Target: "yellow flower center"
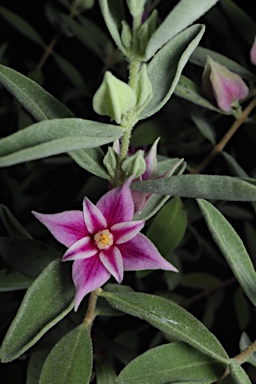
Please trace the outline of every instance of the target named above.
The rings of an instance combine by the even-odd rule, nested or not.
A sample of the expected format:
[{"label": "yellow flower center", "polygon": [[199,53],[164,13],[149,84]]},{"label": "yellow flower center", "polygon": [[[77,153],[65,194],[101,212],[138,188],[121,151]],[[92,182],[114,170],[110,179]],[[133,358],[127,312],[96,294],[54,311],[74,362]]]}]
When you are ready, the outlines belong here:
[{"label": "yellow flower center", "polygon": [[113,235],[108,231],[110,230],[107,229],[103,230],[94,235],[95,244],[96,244],[99,249],[108,249],[112,244],[113,246]]}]

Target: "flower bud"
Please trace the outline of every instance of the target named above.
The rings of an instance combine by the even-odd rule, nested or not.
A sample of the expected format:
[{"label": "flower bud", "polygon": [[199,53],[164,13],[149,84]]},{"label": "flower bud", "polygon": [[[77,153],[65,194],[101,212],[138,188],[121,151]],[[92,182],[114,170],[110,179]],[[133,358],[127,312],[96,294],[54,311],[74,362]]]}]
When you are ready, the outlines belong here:
[{"label": "flower bud", "polygon": [[250,59],[252,64],[256,65],[256,35],[254,41],[254,42],[251,48],[250,53]]},{"label": "flower bud", "polygon": [[229,112],[232,107],[237,104],[238,100],[242,99],[246,97],[249,91],[247,86],[240,76],[232,72],[222,65],[208,57],[202,78],[204,90],[209,96],[213,96],[216,100],[218,107],[225,112]]}]

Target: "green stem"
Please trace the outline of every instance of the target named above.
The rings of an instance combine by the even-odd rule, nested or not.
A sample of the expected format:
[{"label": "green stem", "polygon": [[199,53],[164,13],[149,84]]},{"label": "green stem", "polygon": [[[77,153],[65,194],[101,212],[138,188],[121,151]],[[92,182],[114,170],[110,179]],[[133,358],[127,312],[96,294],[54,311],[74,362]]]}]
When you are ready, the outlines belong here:
[{"label": "green stem", "polygon": [[103,290],[100,288],[98,288],[90,293],[89,303],[86,315],[84,319],[83,323],[87,328],[90,333],[91,329],[94,320],[96,316],[95,314],[95,310],[98,297],[99,293]]}]

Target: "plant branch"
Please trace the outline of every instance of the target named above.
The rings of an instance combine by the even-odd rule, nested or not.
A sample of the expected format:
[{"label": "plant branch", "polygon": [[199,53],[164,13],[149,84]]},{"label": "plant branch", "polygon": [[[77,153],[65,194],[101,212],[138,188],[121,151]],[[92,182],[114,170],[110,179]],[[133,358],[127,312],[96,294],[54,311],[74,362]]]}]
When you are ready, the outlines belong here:
[{"label": "plant branch", "polygon": [[89,332],[91,331],[91,328],[96,315],[95,314],[95,310],[98,297],[99,293],[103,290],[100,288],[95,289],[97,290],[92,291],[89,298],[89,302],[87,312],[83,322],[87,327]]},{"label": "plant branch", "polygon": [[191,173],[195,174],[199,174],[205,167],[209,165],[210,162],[214,159],[216,155],[223,151],[224,148],[235,133],[239,128],[245,121],[252,111],[256,106],[256,98],[254,98],[243,111],[240,116],[236,119],[228,131],[223,137],[220,141],[220,142],[216,144],[212,150],[204,160],[196,167],[192,169],[191,168]]}]

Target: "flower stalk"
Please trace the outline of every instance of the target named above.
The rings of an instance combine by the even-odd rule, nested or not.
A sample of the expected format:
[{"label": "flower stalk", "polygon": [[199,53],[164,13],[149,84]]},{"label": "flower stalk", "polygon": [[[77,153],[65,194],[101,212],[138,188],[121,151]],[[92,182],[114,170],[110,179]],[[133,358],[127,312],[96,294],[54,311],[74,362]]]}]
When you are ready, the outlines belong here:
[{"label": "flower stalk", "polygon": [[99,294],[102,290],[101,288],[98,288],[91,292],[89,299],[89,302],[87,312],[83,322],[83,324],[85,324],[89,332],[91,331],[92,325],[94,320],[96,316],[95,312],[96,306],[97,301]]}]

